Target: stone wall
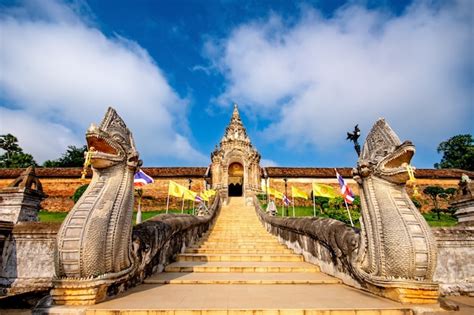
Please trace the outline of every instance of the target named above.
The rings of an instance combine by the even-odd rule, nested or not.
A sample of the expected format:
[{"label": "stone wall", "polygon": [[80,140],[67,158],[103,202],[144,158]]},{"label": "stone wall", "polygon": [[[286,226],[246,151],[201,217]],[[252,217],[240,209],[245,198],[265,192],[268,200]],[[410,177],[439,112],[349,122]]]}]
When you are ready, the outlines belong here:
[{"label": "stone wall", "polygon": [[462,227],[456,227],[452,228],[440,228],[432,229],[437,240],[438,248],[438,253],[437,268],[434,276],[434,280],[440,282],[440,290],[442,295],[467,295],[474,296],[474,228]]},{"label": "stone wall", "polygon": [[28,292],[39,292],[49,290],[52,284],[52,279],[54,275],[54,252],[56,244],[56,237],[60,224],[54,223],[26,222],[22,222],[15,225],[10,235],[6,237],[1,252],[2,257],[0,267],[0,296],[7,296],[16,295]]}]

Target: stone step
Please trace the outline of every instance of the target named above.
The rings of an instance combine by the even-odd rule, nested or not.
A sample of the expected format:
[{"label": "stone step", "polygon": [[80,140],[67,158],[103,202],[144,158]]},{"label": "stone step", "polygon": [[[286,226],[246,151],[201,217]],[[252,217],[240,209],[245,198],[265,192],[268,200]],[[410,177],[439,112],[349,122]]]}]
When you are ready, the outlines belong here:
[{"label": "stone step", "polygon": [[144,284],[263,284],[267,285],[272,284],[337,284],[342,282],[338,279],[322,273],[174,273],[164,272],[155,274],[144,280]]},{"label": "stone step", "polygon": [[96,305],[90,306],[86,309],[86,315],[116,315],[120,314],[135,315],[141,314],[154,315],[241,315],[367,315],[413,315],[412,310],[407,306],[354,289],[341,284],[307,285],[256,285],[252,284],[224,285],[203,285],[171,284],[167,285],[153,284],[144,284],[131,289],[115,298]]},{"label": "stone step", "polygon": [[203,241],[210,242],[228,243],[235,242],[256,242],[260,243],[269,242],[278,242],[276,239],[267,237],[252,238],[248,237],[244,237],[238,238],[239,237],[227,238],[222,238],[211,236],[209,237],[200,239],[202,243]]},{"label": "stone step", "polygon": [[230,244],[236,244],[249,245],[253,244],[258,245],[281,244],[276,240],[272,239],[266,240],[256,240],[246,239],[238,240],[240,239],[236,239],[234,240],[221,240],[223,241],[215,240],[200,240],[199,243],[204,244],[202,243],[206,243],[210,245],[219,244],[225,245]]},{"label": "stone step", "polygon": [[214,254],[289,254],[293,253],[291,250],[282,248],[280,249],[267,250],[263,249],[207,249],[201,249],[193,247],[190,247],[186,249],[185,253],[191,253]]},{"label": "stone step", "polygon": [[276,249],[282,249],[286,248],[284,246],[280,244],[268,245],[260,245],[252,244],[248,245],[240,244],[220,244],[216,245],[214,244],[210,245],[205,243],[206,244],[197,244],[194,246],[200,249],[229,249],[233,250],[244,249],[259,249],[264,250],[271,249],[269,250]]},{"label": "stone step", "polygon": [[286,273],[291,272],[319,272],[320,270],[318,266],[303,262],[175,262],[165,267],[165,272],[201,272],[212,273],[219,272],[217,273],[226,272],[267,272],[278,273],[282,272]]},{"label": "stone step", "polygon": [[267,254],[263,255],[253,254],[179,254],[177,258],[178,262],[188,261],[201,262],[215,262],[220,261],[235,262],[239,261],[244,262],[291,262],[304,261],[302,256],[293,254]]}]

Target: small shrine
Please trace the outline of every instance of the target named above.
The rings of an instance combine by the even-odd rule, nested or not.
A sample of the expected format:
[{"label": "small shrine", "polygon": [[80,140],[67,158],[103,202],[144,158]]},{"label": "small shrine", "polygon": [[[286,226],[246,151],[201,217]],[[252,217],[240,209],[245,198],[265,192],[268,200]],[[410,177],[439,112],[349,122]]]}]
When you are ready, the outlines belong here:
[{"label": "small shrine", "polygon": [[249,200],[260,188],[260,183],[261,179],[260,174],[260,162],[261,156],[252,144],[240,117],[237,104],[235,104],[230,122],[221,141],[211,155],[211,166],[210,166],[212,181],[212,188],[218,190],[222,198],[226,199],[233,196],[242,196]]}]

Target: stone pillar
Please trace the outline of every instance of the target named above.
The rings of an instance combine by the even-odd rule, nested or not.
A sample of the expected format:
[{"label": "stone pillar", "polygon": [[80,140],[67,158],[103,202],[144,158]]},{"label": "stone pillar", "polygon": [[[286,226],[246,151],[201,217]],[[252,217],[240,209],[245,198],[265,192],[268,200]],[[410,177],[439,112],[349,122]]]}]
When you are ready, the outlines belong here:
[{"label": "stone pillar", "polygon": [[474,194],[473,196],[474,185],[467,175],[463,174],[461,179],[458,185],[459,186],[454,200],[449,204],[456,208],[455,216],[458,218],[458,226],[465,226],[474,227]]},{"label": "stone pillar", "polygon": [[462,200],[458,200],[451,203],[451,205],[457,208],[457,212],[456,210],[455,215],[457,217],[459,226],[465,226],[474,227],[474,199],[472,196],[471,198]]},{"label": "stone pillar", "polygon": [[29,167],[7,187],[0,189],[0,218],[4,221],[11,222],[15,224],[22,221],[38,221],[38,213],[41,201],[47,197],[43,192],[41,184],[35,173],[34,167]]}]

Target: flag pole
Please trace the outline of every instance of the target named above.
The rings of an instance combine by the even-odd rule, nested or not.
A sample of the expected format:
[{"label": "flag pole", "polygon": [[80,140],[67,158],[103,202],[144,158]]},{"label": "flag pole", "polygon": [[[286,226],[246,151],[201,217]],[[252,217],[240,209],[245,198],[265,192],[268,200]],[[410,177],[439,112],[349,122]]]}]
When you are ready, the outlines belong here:
[{"label": "flag pole", "polygon": [[184,194],[183,192],[182,199],[182,207],[181,212],[183,215],[184,211]]},{"label": "flag pole", "polygon": [[138,224],[142,223],[142,218],[141,205],[142,197],[141,193],[137,192],[139,197],[138,200],[138,207],[136,219],[136,224]]},{"label": "flag pole", "polygon": [[354,226],[350,212],[345,198],[344,197],[344,202],[347,210],[350,221],[352,227],[354,227]]},{"label": "flag pole", "polygon": [[166,214],[168,214],[169,210],[169,197],[170,199],[169,190],[168,193],[167,199],[166,210]]},{"label": "flag pole", "polygon": [[284,204],[282,199],[281,213],[282,211],[282,218],[284,215]]},{"label": "flag pole", "polygon": [[195,214],[195,200],[193,200],[193,207],[192,212],[194,216]]},{"label": "flag pole", "polygon": [[313,190],[313,209],[314,217],[316,217],[316,212],[315,201],[315,197],[314,188]]},{"label": "flag pole", "polygon": [[294,203],[293,189],[292,190],[292,203],[293,213],[293,217],[295,217],[295,205],[294,207],[295,201]]}]

